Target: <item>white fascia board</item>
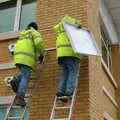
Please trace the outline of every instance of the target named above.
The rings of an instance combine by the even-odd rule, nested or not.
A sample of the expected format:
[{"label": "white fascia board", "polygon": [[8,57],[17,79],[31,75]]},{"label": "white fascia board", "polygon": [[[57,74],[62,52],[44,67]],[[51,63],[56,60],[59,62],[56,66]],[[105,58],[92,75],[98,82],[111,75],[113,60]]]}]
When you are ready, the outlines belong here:
[{"label": "white fascia board", "polygon": [[120,43],[119,42],[119,41],[117,33],[115,28],[112,22],[112,20],[111,16],[107,7],[104,3],[103,0],[100,0],[99,9],[100,15],[102,20],[104,24],[108,34],[110,38],[112,44]]}]

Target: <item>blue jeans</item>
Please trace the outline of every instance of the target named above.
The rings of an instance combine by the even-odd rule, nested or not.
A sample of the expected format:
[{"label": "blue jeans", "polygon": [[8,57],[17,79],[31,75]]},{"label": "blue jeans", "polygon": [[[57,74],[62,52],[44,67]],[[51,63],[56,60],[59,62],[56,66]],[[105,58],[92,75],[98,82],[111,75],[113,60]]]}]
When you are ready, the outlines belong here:
[{"label": "blue jeans", "polygon": [[79,62],[76,58],[72,57],[61,57],[60,59],[59,57],[58,64],[59,62],[61,69],[62,67],[62,73],[60,77],[60,81],[58,89],[59,94],[60,93],[62,93],[70,95],[73,94],[74,90],[76,86],[77,74],[79,70]]},{"label": "blue jeans", "polygon": [[21,65],[20,67],[21,75],[20,73],[17,77],[16,75],[16,80],[18,81],[19,85],[17,92],[17,95],[22,96],[24,97],[27,89],[30,75],[30,69],[32,69],[24,65]]}]

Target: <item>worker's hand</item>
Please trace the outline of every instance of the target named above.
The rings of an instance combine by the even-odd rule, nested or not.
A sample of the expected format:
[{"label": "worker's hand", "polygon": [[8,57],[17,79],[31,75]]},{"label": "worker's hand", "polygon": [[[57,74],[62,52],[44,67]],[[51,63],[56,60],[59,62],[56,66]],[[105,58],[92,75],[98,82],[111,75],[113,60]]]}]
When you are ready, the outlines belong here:
[{"label": "worker's hand", "polygon": [[38,58],[40,65],[42,63],[44,56],[39,56]]}]

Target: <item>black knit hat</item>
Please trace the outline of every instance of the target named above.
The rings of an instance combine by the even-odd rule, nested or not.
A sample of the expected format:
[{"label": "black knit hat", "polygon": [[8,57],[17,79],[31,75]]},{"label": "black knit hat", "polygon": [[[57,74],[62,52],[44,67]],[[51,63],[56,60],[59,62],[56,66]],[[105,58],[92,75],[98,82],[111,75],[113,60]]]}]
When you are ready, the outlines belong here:
[{"label": "black knit hat", "polygon": [[38,27],[36,23],[34,22],[30,22],[27,27],[27,29],[30,29],[31,27],[35,29],[36,30],[38,30]]}]

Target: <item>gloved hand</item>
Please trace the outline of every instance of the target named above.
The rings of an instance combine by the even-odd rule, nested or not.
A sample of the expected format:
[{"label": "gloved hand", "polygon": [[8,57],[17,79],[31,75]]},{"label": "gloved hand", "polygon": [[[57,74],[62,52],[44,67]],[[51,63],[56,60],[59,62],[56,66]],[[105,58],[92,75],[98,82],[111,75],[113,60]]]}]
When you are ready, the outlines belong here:
[{"label": "gloved hand", "polygon": [[42,63],[44,56],[39,56],[38,58],[40,65]]}]

